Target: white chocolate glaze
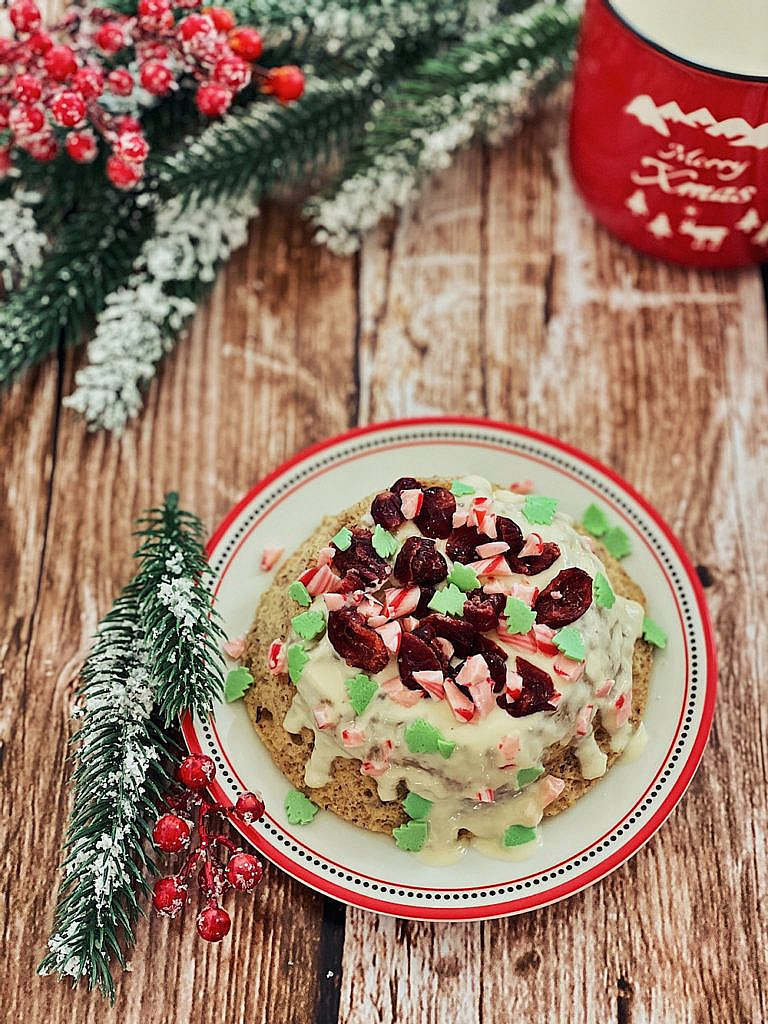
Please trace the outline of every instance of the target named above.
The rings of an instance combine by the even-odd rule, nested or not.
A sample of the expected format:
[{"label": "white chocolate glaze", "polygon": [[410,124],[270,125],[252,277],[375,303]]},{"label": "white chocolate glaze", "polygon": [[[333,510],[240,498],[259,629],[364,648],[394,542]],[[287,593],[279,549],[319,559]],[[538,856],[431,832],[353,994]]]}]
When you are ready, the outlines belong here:
[{"label": "white chocolate glaze", "polygon": [[[535,828],[541,820],[544,808],[557,795],[550,775],[518,788],[517,774],[522,768],[539,768],[561,749],[573,744],[584,778],[593,779],[605,774],[607,759],[595,741],[592,729],[597,716],[611,736],[612,750],[627,749],[633,730],[616,711],[617,699],[631,703],[633,647],[642,629],[643,611],[639,603],[617,596],[611,609],[592,604],[574,624],[582,635],[586,652],[583,675],[575,682],[553,672],[553,657],[539,652],[522,652],[501,641],[495,631],[485,634],[507,650],[512,667],[518,655],[550,673],[561,696],[554,711],[541,711],[517,719],[496,705],[486,717],[458,722],[447,701],[424,697],[410,708],[395,703],[381,687],[361,714],[355,715],[344,684],[360,670],[349,667],[334,650],[325,634],[316,642],[304,644],[309,659],[296,686],[296,693],[283,725],[294,734],[304,727],[312,729],[316,741],[304,775],[308,786],[317,787],[326,783],[335,757],[375,761],[387,740],[393,745],[388,754],[389,767],[376,780],[380,798],[386,802],[401,797],[405,789],[433,802],[428,817],[428,837],[421,855],[434,864],[454,861],[470,845],[497,856],[518,858],[536,847],[534,842],[505,850],[501,842],[506,829],[513,824]],[[507,490],[494,490],[486,479],[471,476],[461,480],[475,489],[476,494],[457,498],[458,509],[466,508],[476,496],[492,496],[496,513],[515,520],[526,537],[533,531],[559,546],[561,555],[549,569],[533,578],[515,576],[521,582],[534,582],[540,591],[564,568],[576,566],[593,577],[606,571],[588,539],[576,531],[569,516],[558,512],[550,525],[531,525],[522,513],[524,498]],[[410,752],[404,737],[404,729],[415,720],[424,719],[457,745],[451,756]],[[364,732],[364,742],[356,749],[343,745],[341,731],[352,726]],[[595,712],[585,735],[577,735],[577,715],[590,704]],[[520,747],[512,765],[506,764],[498,745],[507,738]],[[394,655],[385,669],[373,678],[378,683],[400,677]],[[399,545],[419,531],[411,521],[394,531]],[[326,728],[319,728],[312,711],[322,705],[328,713]],[[479,803],[477,794],[492,789],[493,803]],[[314,599],[311,608],[326,613],[322,597]],[[437,541],[437,547],[445,554],[445,541]]]}]

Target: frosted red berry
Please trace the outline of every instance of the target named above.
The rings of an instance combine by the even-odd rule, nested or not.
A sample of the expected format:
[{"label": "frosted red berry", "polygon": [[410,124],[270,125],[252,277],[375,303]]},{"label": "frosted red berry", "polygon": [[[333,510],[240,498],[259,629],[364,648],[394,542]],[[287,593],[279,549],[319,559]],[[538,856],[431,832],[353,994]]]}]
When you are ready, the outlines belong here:
[{"label": "frosted red berry", "polygon": [[177,853],[188,845],[191,834],[191,825],[189,821],[174,814],[169,813],[160,817],[153,828],[153,840],[157,848],[167,853]]},{"label": "frosted red berry", "polygon": [[206,788],[215,776],[215,765],[211,758],[202,754],[191,754],[184,758],[177,771],[177,778],[180,783],[190,789],[200,791]]},{"label": "frosted red berry", "polygon": [[205,941],[217,942],[222,940],[230,930],[231,922],[229,915],[223,908],[216,906],[209,906],[198,915],[196,925],[198,933]]},{"label": "frosted red berry", "polygon": [[77,63],[74,52],[70,47],[63,45],[57,45],[50,48],[43,58],[45,69],[52,78],[59,82],[63,82],[73,75],[77,68]]},{"label": "frosted red berry", "polygon": [[100,68],[92,67],[85,67],[77,70],[72,77],[72,87],[83,96],[86,100],[98,98],[102,93],[104,89],[104,75]]},{"label": "frosted red berry", "polygon": [[53,45],[53,41],[47,33],[41,32],[36,32],[31,35],[27,41],[27,46],[31,52],[37,55],[42,55],[48,52]]},{"label": "frosted red berry", "polygon": [[9,14],[13,27],[19,32],[25,34],[33,32],[40,26],[42,19],[41,12],[35,3],[30,0],[18,0],[9,7]]},{"label": "frosted red berry", "polygon": [[93,133],[89,131],[73,131],[67,135],[65,142],[65,149],[69,156],[77,163],[91,163],[95,158],[98,151],[98,145],[97,140]]},{"label": "frosted red berry", "polygon": [[126,114],[117,119],[115,126],[118,134],[122,134],[126,132],[134,132],[141,133],[142,129],[140,122],[135,117]]},{"label": "frosted red berry", "polygon": [[178,23],[177,28],[178,33],[181,39],[188,42],[196,36],[203,34],[206,35],[211,33],[214,29],[214,24],[210,18],[201,14],[192,14],[183,19]]},{"label": "frosted red berry", "polygon": [[175,24],[170,3],[165,0],[139,0],[137,10],[140,25],[147,31],[156,31],[171,28]]},{"label": "frosted red berry", "polygon": [[224,86],[216,83],[206,83],[199,88],[195,96],[195,103],[201,113],[206,116],[211,117],[219,116],[225,112],[231,104],[233,96],[232,92]]},{"label": "frosted red berry", "polygon": [[296,100],[303,94],[305,81],[303,73],[297,66],[287,65],[271,69],[266,80],[265,89],[270,92],[280,101],[286,103]]},{"label": "frosted red berry", "polygon": [[233,53],[224,56],[218,60],[213,70],[213,77],[216,82],[230,89],[237,91],[245,87],[251,79],[251,68],[249,63]]},{"label": "frosted red berry", "polygon": [[229,35],[228,40],[231,49],[245,60],[254,61],[260,57],[263,51],[263,41],[259,31],[246,25],[233,30]]},{"label": "frosted red berry", "polygon": [[130,163],[143,163],[147,158],[149,151],[149,146],[145,138],[139,132],[131,131],[125,131],[120,133],[114,145],[113,150],[114,154],[126,161]]},{"label": "frosted red berry", "polygon": [[125,38],[123,28],[116,22],[105,22],[97,31],[94,38],[97,46],[105,53],[110,55],[117,52],[125,46]]},{"label": "frosted red berry", "polygon": [[232,855],[229,859],[226,866],[226,876],[228,883],[239,892],[252,892],[261,880],[263,873],[262,863],[253,855],[243,852],[239,852]]},{"label": "frosted red berry", "polygon": [[187,885],[179,882],[177,878],[172,876],[162,878],[155,882],[153,889],[153,907],[159,914],[170,917],[175,917],[183,907],[187,896]]},{"label": "frosted red berry", "polygon": [[42,107],[32,104],[20,103],[11,109],[8,116],[8,124],[15,137],[21,139],[34,135],[41,131],[45,123],[45,115]]},{"label": "frosted red berry", "polygon": [[107,176],[111,183],[117,187],[123,189],[128,189],[133,187],[141,180],[142,174],[141,168],[120,159],[119,157],[112,155],[107,159],[106,170]]},{"label": "frosted red berry", "polygon": [[23,73],[16,76],[13,82],[13,92],[16,99],[20,101],[33,102],[39,99],[42,93],[42,87],[38,78],[31,74],[27,73]]},{"label": "frosted red berry", "polygon": [[174,80],[172,72],[168,66],[157,60],[148,60],[140,67],[140,83],[151,94],[159,96],[166,95],[171,89]]},{"label": "frosted red berry", "polygon": [[225,8],[215,7],[205,8],[205,12],[209,15],[216,29],[221,32],[228,32],[235,27],[235,19],[233,13],[229,10]]},{"label": "frosted red berry", "polygon": [[234,807],[234,813],[246,823],[251,823],[257,821],[262,817],[265,808],[263,800],[259,793],[246,792],[239,795]]},{"label": "frosted red berry", "polygon": [[10,102],[0,99],[0,129],[8,126],[10,112],[12,108]]},{"label": "frosted red berry", "polygon": [[134,86],[134,81],[133,76],[126,68],[117,68],[110,72],[107,77],[107,85],[111,92],[119,96],[127,96],[132,93]]},{"label": "frosted red berry", "polygon": [[57,123],[65,127],[74,127],[82,121],[86,112],[86,104],[82,97],[77,93],[71,90],[65,90],[57,95],[51,103],[51,113]]}]

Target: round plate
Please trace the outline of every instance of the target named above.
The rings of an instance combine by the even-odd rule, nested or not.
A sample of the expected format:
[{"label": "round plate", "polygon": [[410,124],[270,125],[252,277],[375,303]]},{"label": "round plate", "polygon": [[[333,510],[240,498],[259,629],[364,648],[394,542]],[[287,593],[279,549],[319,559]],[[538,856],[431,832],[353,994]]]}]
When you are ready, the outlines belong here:
[{"label": "round plate", "polygon": [[558,497],[560,508],[578,518],[596,500],[631,537],[633,551],[624,564],[647,594],[649,613],[670,635],[665,649],[656,653],[645,720],[650,739],[643,754],[632,764],[617,763],[600,782],[570,809],[543,823],[541,846],[525,861],[494,860],[472,851],[453,866],[432,867],[396,848],[391,838],[360,829],[324,811],[308,826],[291,826],[282,807],[289,786],[250,725],[243,702],[215,707],[215,719],[205,722],[187,717],[182,724],[189,750],[210,755],[218,766],[213,791],[219,799],[233,801],[240,790],[259,789],[264,795],[268,814],[254,826],[244,826],[241,833],[270,860],[303,883],[351,905],[411,919],[484,919],[531,910],[564,898],[601,879],[632,856],[664,822],[688,786],[701,757],[712,720],[717,682],[713,635],[699,581],[678,540],[654,509],[613,471],[563,443],[521,427],[475,419],[448,418],[399,421],[359,429],[312,446],[257,484],[223,521],[207,548],[215,578],[215,596],[229,637],[248,631],[261,592],[269,585],[273,574],[258,571],[262,549],[276,544],[291,552],[313,531],[322,515],[335,514],[402,475],[454,477],[472,472],[501,483],[531,478],[538,492]]}]

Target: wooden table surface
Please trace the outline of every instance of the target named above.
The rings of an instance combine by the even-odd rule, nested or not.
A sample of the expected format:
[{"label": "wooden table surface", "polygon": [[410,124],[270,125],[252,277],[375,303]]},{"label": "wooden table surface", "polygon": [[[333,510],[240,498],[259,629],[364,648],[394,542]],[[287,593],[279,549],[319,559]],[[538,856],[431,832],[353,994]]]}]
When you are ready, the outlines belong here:
[{"label": "wooden table surface", "polygon": [[[759,272],[704,272],[656,264],[607,237],[581,206],[567,175],[562,102],[499,151],[477,146],[428,187],[420,203],[369,238],[359,258],[339,259],[314,245],[294,206],[270,204],[149,391],[145,413],[121,439],[87,433],[79,416],[61,407],[80,357],[63,351],[18,383],[0,402],[2,580],[2,883],[3,1005],[7,1020],[38,1022],[232,1022],[382,1024],[389,1022],[573,1022],[758,1024],[768,1019],[766,895],[766,647],[768,352],[763,284]],[[231,934],[219,947],[196,941],[192,918],[144,921],[113,1011],[95,996],[34,975],[52,918],[58,849],[68,808],[66,745],[74,680],[96,624],[131,571],[131,525],[135,514],[174,487],[211,529],[254,480],[309,443],[354,425],[393,417],[443,412],[485,415],[545,430],[609,463],[644,493],[676,530],[706,580],[721,662],[719,706],[709,747],[687,796],[658,835],[631,861],[597,886],[541,912],[483,924],[412,924],[347,909],[270,869],[254,905],[240,899]]]}]

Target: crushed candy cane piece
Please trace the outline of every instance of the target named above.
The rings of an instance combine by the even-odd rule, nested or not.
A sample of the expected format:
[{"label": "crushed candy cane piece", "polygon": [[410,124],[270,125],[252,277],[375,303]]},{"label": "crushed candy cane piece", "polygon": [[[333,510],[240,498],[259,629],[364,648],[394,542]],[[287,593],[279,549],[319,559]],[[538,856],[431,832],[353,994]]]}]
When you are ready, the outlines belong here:
[{"label": "crushed candy cane piece", "polygon": [[224,653],[231,658],[236,660],[240,658],[244,652],[245,648],[245,636],[240,636],[224,641],[221,646]]},{"label": "crushed candy cane piece", "polygon": [[267,658],[268,667],[271,673],[277,674],[286,670],[286,647],[284,642],[279,639],[274,639],[270,645]]},{"label": "crushed candy cane piece", "polygon": [[595,689],[595,696],[599,698],[603,698],[609,695],[612,689],[615,684],[615,680],[611,678],[605,680],[599,687]]},{"label": "crushed candy cane piece", "polygon": [[555,632],[552,628],[542,623],[536,623],[533,627],[533,632],[536,640],[538,651],[545,655],[555,657],[558,653],[558,648],[554,643]]},{"label": "crushed candy cane piece", "polygon": [[383,607],[381,602],[367,594],[365,599],[360,602],[357,608],[358,613],[362,616],[367,619],[373,616],[382,614]]},{"label": "crushed candy cane piece", "polygon": [[580,709],[576,717],[575,728],[575,734],[579,737],[585,737],[590,730],[591,723],[594,712],[594,705],[588,704]]},{"label": "crushed candy cane piece", "polygon": [[454,715],[459,721],[468,722],[473,718],[475,710],[474,702],[461,691],[453,680],[446,678],[444,682],[444,689],[445,697]]},{"label": "crushed candy cane piece", "polygon": [[490,804],[495,802],[495,793],[494,789],[487,787],[476,792],[474,798],[476,802]]},{"label": "crushed candy cane piece", "polygon": [[627,699],[627,695],[621,694],[617,699],[615,703],[615,720],[616,728],[620,728],[627,724],[631,716],[631,699]]},{"label": "crushed candy cane piece", "polygon": [[437,699],[444,699],[445,695],[444,686],[444,679],[443,672],[438,670],[424,670],[411,672],[413,680],[421,686],[424,690]]},{"label": "crushed candy cane piece", "polygon": [[318,596],[324,593],[331,592],[337,592],[341,583],[341,579],[326,565],[322,565],[306,570],[299,578],[299,582],[303,583],[311,596]]},{"label": "crushed candy cane piece", "polygon": [[523,480],[521,481],[516,481],[509,484],[508,489],[510,492],[522,495],[531,494],[535,488],[534,482],[530,480]]},{"label": "crushed candy cane piece", "polygon": [[480,653],[467,658],[464,664],[456,677],[456,681],[459,685],[471,687],[480,683],[486,681],[490,678],[490,674],[488,666],[484,658]]},{"label": "crushed candy cane piece", "polygon": [[520,750],[520,739],[516,736],[504,736],[498,744],[498,748],[501,756],[502,762],[500,767],[505,768],[514,767],[516,757]]},{"label": "crushed candy cane piece", "polygon": [[389,761],[372,761],[368,760],[361,763],[360,773],[375,778],[382,777],[389,769],[390,765]]},{"label": "crushed candy cane piece", "polygon": [[407,632],[411,632],[417,627],[419,623],[418,619],[412,616],[406,616],[400,619],[402,626],[403,630]]},{"label": "crushed candy cane piece", "polygon": [[467,567],[474,570],[478,577],[482,576],[489,577],[503,577],[512,575],[512,570],[503,555],[498,555],[489,558],[469,563]]},{"label": "crushed candy cane piece", "polygon": [[513,700],[515,700],[522,694],[523,684],[522,676],[507,665],[506,670],[505,693]]},{"label": "crushed candy cane piece", "polygon": [[493,512],[488,512],[483,515],[482,520],[478,525],[479,532],[492,539],[497,538],[497,527],[496,516]]},{"label": "crushed candy cane piece", "polygon": [[335,549],[331,547],[322,547],[318,555],[318,565],[329,565],[333,559],[336,553]]},{"label": "crushed candy cane piece", "polygon": [[283,546],[270,546],[263,549],[260,562],[260,567],[262,571],[270,571],[277,563],[285,550]]},{"label": "crushed candy cane piece", "polygon": [[470,687],[470,692],[476,708],[476,717],[480,719],[484,718],[496,708],[496,699],[490,679],[488,679]]},{"label": "crushed candy cane piece", "polygon": [[548,775],[538,783],[538,793],[541,803],[542,808],[546,807],[560,795],[565,787],[565,781],[550,775]]},{"label": "crushed candy cane piece", "polygon": [[543,551],[543,540],[540,534],[535,532],[531,532],[526,539],[524,545],[518,553],[518,558],[521,558],[540,555]]},{"label": "crushed candy cane piece", "polygon": [[553,663],[553,669],[555,673],[571,682],[575,682],[579,680],[583,674],[586,662],[572,659],[559,652]]},{"label": "crushed candy cane piece", "polygon": [[538,649],[535,635],[533,631],[523,634],[517,633],[515,634],[509,633],[506,627],[506,620],[502,617],[498,621],[497,631],[499,639],[505,643],[520,651],[535,653]]},{"label": "crushed candy cane piece", "polygon": [[336,593],[326,593],[322,595],[324,603],[329,611],[337,611],[344,607],[346,603],[344,596]]},{"label": "crushed candy cane piece", "polygon": [[384,613],[389,618],[398,618],[409,614],[417,608],[421,597],[421,589],[417,586],[400,588],[390,588],[384,591]]},{"label": "crushed candy cane piece", "polygon": [[344,746],[350,748],[362,746],[366,741],[367,737],[363,729],[350,725],[345,727],[341,731],[341,739]]},{"label": "crushed candy cane piece", "polygon": [[385,615],[375,615],[371,616],[367,619],[367,623],[370,628],[376,629],[384,625],[389,621]]},{"label": "crushed candy cane piece", "polygon": [[503,541],[492,541],[476,547],[476,551],[481,559],[486,559],[503,553],[509,549],[509,544]]},{"label": "crushed candy cane piece", "polygon": [[[399,651],[403,631],[400,623],[396,620],[391,620],[374,627],[381,637],[388,650],[395,654]],[[371,618],[368,623],[371,624],[373,620]]]},{"label": "crushed candy cane piece", "polygon": [[414,520],[420,511],[423,503],[424,497],[422,489],[412,489],[405,489],[400,492],[401,506],[401,510],[403,517],[407,520]]},{"label": "crushed candy cane piece", "polygon": [[323,702],[312,710],[313,716],[319,729],[334,729],[339,719],[333,715],[333,705],[329,702]]},{"label": "crushed candy cane piece", "polygon": [[411,690],[403,686],[400,689],[389,694],[390,699],[394,702],[404,707],[412,707],[421,699],[425,697],[425,691],[421,690]]}]

